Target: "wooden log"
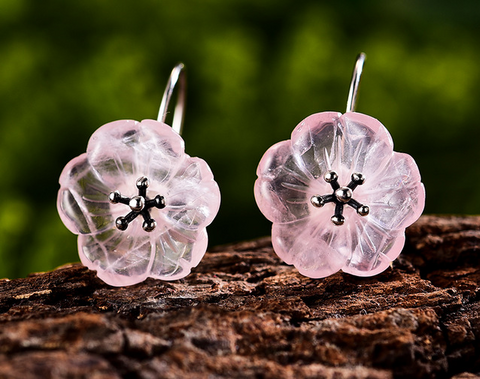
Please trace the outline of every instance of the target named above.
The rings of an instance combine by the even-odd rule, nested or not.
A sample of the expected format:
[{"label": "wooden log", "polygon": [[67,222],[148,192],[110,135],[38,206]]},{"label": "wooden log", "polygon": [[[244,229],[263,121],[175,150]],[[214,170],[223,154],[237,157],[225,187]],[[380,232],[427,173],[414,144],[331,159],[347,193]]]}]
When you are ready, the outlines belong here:
[{"label": "wooden log", "polygon": [[475,378],[480,369],[480,217],[446,217],[424,216],[407,230],[407,244],[400,258],[384,273],[372,278],[358,278],[341,272],[319,281],[303,277],[293,268],[282,263],[274,253],[269,238],[212,248],[197,268],[184,280],[165,282],[149,279],[138,285],[122,288],[110,287],[98,279],[95,273],[78,264],[67,265],[50,272],[33,274],[25,279],[0,280],[0,378],[296,378]]}]

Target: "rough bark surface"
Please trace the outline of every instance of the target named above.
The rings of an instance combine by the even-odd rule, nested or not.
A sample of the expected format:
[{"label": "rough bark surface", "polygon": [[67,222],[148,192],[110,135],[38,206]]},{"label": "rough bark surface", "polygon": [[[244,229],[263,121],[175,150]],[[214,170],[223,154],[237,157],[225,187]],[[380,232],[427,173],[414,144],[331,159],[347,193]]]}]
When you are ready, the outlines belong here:
[{"label": "rough bark surface", "polygon": [[0,280],[0,378],[251,378],[465,378],[476,378],[480,368],[480,217],[444,217],[424,216],[407,231],[407,246],[392,268],[374,278],[359,278],[340,273],[319,281],[303,277],[293,268],[282,263],[273,252],[269,238],[212,248],[191,275],[181,281],[167,282],[151,280],[127,288],[112,288],[100,281],[93,272],[78,264],[67,265],[51,272],[34,274],[24,279]]}]

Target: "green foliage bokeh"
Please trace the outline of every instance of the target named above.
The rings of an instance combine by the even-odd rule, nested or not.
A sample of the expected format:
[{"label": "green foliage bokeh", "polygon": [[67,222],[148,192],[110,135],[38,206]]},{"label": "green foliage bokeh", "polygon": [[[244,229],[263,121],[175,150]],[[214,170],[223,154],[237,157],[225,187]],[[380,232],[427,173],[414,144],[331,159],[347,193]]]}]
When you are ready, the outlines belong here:
[{"label": "green foliage bokeh", "polygon": [[344,111],[351,73],[356,55],[363,50],[367,56],[357,110],[379,119],[391,132],[397,150],[411,154],[419,165],[427,191],[426,213],[480,213],[480,150],[478,146],[480,130],[475,117],[480,97],[480,51],[478,40],[480,33],[480,8],[477,1],[342,1],[334,2],[290,0],[137,0],[133,2],[98,0],[70,1],[0,0],[0,277],[17,277],[77,260],[76,239],[61,223],[55,207],[59,173],[70,159],[84,152],[89,137],[99,126],[114,120],[155,118],[167,78],[174,65],[181,61],[187,66],[188,92],[184,136],[187,154],[201,157],[209,163],[222,191],[222,205],[218,216],[208,229],[211,245],[268,235],[270,226],[256,207],[253,194],[256,167],[264,151],[274,143],[289,138],[291,131],[302,119],[313,113],[329,110]]}]

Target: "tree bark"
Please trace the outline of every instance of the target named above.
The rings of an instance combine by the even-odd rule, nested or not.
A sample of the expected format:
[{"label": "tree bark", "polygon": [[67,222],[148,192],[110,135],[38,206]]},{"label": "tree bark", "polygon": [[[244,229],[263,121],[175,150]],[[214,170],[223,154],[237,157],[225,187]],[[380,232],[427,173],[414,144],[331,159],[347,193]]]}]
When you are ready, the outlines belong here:
[{"label": "tree bark", "polygon": [[34,274],[24,279],[0,280],[0,378],[256,378],[474,378],[480,370],[480,217],[446,217],[424,216],[407,230],[407,243],[403,253],[384,273],[368,279],[341,273],[317,280],[304,277],[277,257],[268,238],[212,248],[187,278],[172,283],[150,279],[132,287],[114,288],[105,284],[91,271],[79,264],[66,265],[51,272]]}]

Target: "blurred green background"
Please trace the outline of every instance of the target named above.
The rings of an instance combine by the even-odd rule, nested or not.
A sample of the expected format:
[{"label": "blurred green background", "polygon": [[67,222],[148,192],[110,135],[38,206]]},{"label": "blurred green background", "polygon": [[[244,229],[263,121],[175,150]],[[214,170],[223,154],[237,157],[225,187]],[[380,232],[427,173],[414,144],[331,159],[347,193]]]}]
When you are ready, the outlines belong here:
[{"label": "blurred green background", "polygon": [[188,92],[184,136],[187,154],[204,158],[212,168],[222,193],[222,205],[218,216],[209,228],[210,246],[269,234],[270,225],[256,208],[253,194],[256,167],[264,151],[274,143],[289,138],[292,129],[304,118],[313,113],[329,110],[344,111],[354,60],[360,51],[366,52],[367,57],[357,110],[379,119],[391,131],[397,151],[411,153],[419,165],[427,191],[426,213],[480,213],[480,128],[477,120],[480,98],[480,7],[478,1],[401,1],[201,0],[139,0],[126,2],[98,0],[60,2],[49,0],[0,0],[0,277],[18,277],[78,260],[75,236],[68,232],[58,217],[55,204],[60,172],[70,159],[84,152],[90,135],[101,125],[114,120],[155,118],[168,75],[175,64],[181,60],[187,66]]}]

